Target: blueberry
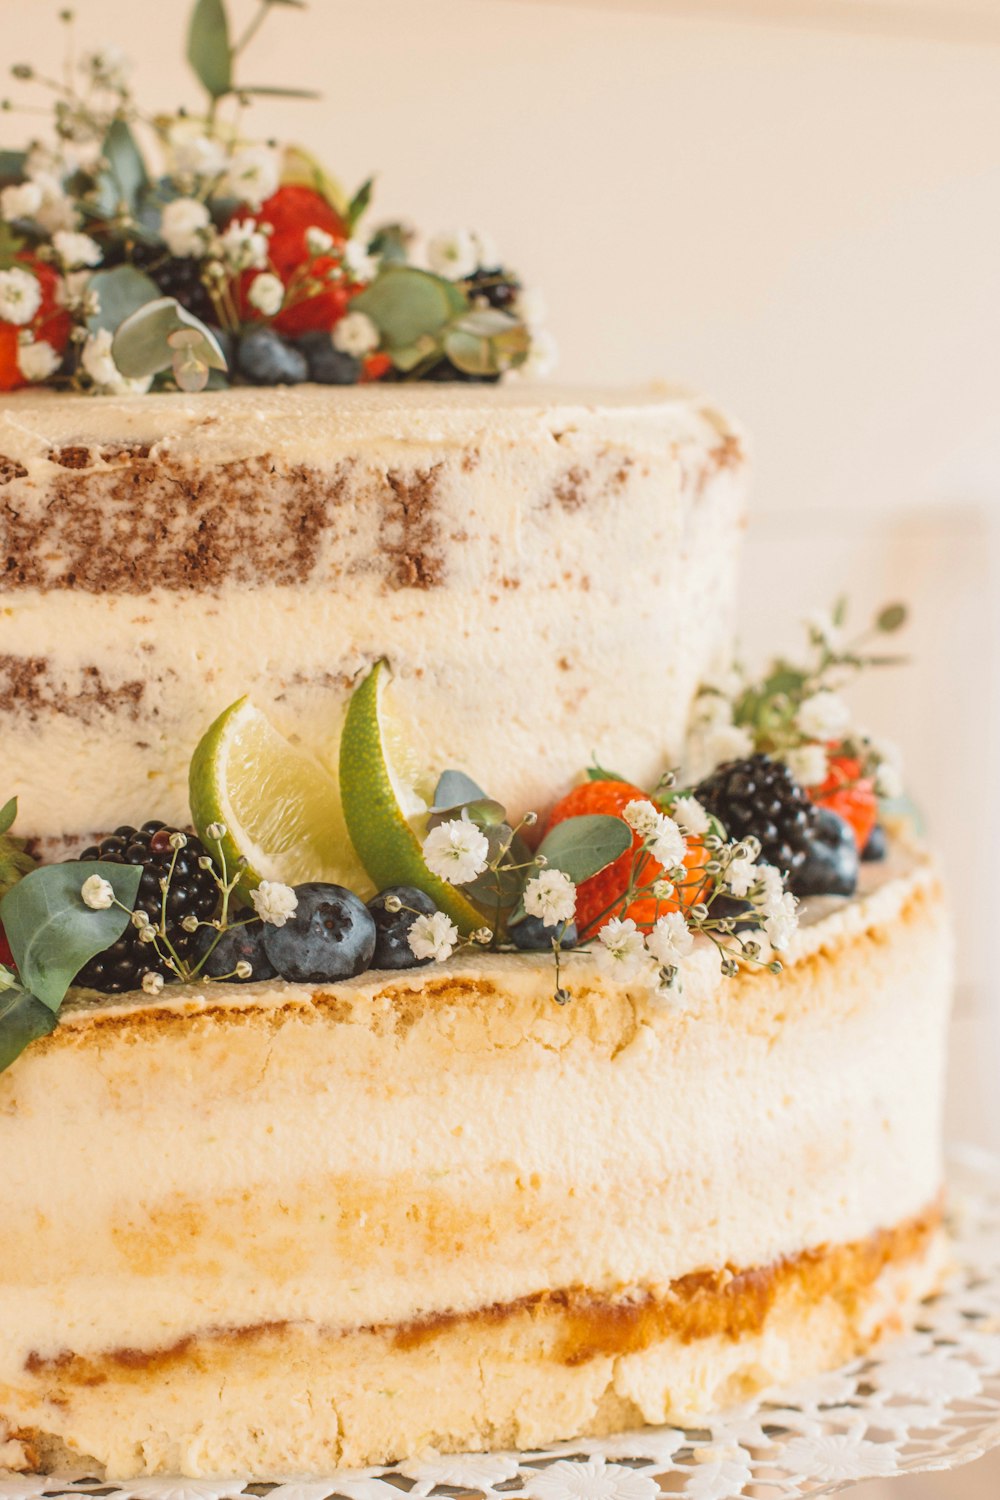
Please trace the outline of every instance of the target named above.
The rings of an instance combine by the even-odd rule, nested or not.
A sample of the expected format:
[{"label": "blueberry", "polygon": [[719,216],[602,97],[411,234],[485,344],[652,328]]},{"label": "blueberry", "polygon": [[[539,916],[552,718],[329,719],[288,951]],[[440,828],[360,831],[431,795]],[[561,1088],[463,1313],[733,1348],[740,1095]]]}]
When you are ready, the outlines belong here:
[{"label": "blueberry", "polygon": [[241,374],[254,383],[263,385],[296,384],[307,380],[309,371],[305,355],[279,335],[273,328],[265,326],[251,330],[240,338],[237,354],[237,365]]},{"label": "blueberry", "polygon": [[295,887],[298,904],[295,914],[281,927],[265,923],[264,947],[268,957],[281,977],[294,982],[307,983],[343,979],[360,973],[370,966],[376,943],[376,926],[373,918],[359,897],[339,885],[320,882],[311,882]]},{"label": "blueberry", "polygon": [[815,827],[810,835],[804,862],[793,872],[789,882],[790,888],[796,896],[831,894],[848,896],[853,894],[857,885],[859,869],[859,859],[855,837],[849,824],[830,809],[820,807]]},{"label": "blueberry", "polygon": [[[401,969],[429,964],[432,959],[417,959],[409,947],[408,933],[418,914],[432,915],[437,909],[433,900],[422,891],[412,886],[401,885],[386,888],[367,904],[376,928],[376,942],[371,964],[372,968],[389,969]],[[401,904],[401,909],[394,911],[387,910],[386,898],[396,898]]]},{"label": "blueberry", "polygon": [[295,341],[295,347],[307,358],[309,377],[313,382],[337,385],[349,385],[358,383],[362,369],[361,361],[353,356],[335,348],[328,332],[316,330],[305,333]]},{"label": "blueberry", "polygon": [[561,923],[554,926],[546,926],[538,916],[528,915],[509,929],[510,936],[515,946],[523,951],[551,951],[553,939],[558,937],[561,949],[569,949],[575,947],[578,941],[578,932],[575,922]]},{"label": "blueberry", "polygon": [[255,918],[245,921],[238,915],[233,925],[226,930],[211,947],[216,935],[212,927],[198,927],[194,944],[194,952],[197,959],[212,949],[198,973],[214,979],[233,975],[238,962],[245,961],[251,965],[251,974],[246,982],[275,978],[276,970],[268,958],[263,946],[264,924]]},{"label": "blueberry", "polygon": [[753,904],[747,899],[720,894],[712,900],[709,910],[710,920],[730,920],[733,925],[732,930],[737,933],[754,930],[760,928],[760,922],[755,918]]},{"label": "blueberry", "polygon": [[877,823],[873,828],[868,840],[861,854],[862,861],[867,862],[881,861],[886,858],[888,851],[888,839],[885,828],[882,824]]}]

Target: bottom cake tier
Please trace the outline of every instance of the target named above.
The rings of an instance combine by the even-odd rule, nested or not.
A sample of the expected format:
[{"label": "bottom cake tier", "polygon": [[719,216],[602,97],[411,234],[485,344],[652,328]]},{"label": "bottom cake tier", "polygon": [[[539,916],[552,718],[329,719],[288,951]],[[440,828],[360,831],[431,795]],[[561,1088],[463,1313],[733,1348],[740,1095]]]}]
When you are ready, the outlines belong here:
[{"label": "bottom cake tier", "polygon": [[550,959],[504,953],[325,986],[222,985],[107,1001],[82,996],[65,1007],[60,1026],[0,1078],[0,1465],[46,1468],[85,1456],[95,1473],[284,1476],[401,1460],[430,1450],[524,1447],[646,1423],[690,1420],[767,1387],[840,1363],[907,1322],[917,1301],[936,1287],[947,1254],[940,1225],[940,1106],[950,983],[949,933],[936,875],[924,859],[896,851],[855,900],[810,902],[780,977],[748,973],[722,984],[713,952],[692,962],[678,1008],[601,978],[586,954],[566,956],[562,978],[572,1000],[557,1006]]}]

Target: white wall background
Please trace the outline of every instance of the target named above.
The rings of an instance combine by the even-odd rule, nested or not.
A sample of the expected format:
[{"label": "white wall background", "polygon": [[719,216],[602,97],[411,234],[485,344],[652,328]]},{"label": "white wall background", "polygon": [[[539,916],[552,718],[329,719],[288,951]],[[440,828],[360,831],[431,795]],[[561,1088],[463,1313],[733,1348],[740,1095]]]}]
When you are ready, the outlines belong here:
[{"label": "white wall background", "polygon": [[[257,105],[260,133],[303,139],[351,186],[377,167],[379,213],[412,217],[429,230],[467,222],[493,232],[513,265],[546,290],[567,380],[618,383],[664,374],[709,391],[745,421],[755,439],[757,486],[743,603],[744,636],[751,654],[782,646],[804,611],[848,589],[862,614],[888,596],[907,595],[915,610],[912,666],[864,689],[864,713],[874,726],[906,743],[913,784],[947,860],[960,926],[960,975],[953,1124],[965,1133],[1000,1137],[1000,1117],[989,1111],[1000,1054],[984,1045],[999,1003],[992,975],[1000,819],[997,796],[1000,450],[1000,8],[993,0],[719,0],[704,4],[627,0],[315,0],[306,13],[279,7],[249,54],[243,81],[317,87],[324,102]],[[150,111],[199,99],[179,60],[187,0],[79,0],[80,32],[119,42],[136,57],[139,91]],[[0,0],[5,56],[54,64],[56,0]],[[913,1496],[994,1495],[985,1467],[971,1475],[895,1486]],[[9,144],[32,122],[0,116]],[[229,0],[237,18],[251,14],[251,0]]]}]

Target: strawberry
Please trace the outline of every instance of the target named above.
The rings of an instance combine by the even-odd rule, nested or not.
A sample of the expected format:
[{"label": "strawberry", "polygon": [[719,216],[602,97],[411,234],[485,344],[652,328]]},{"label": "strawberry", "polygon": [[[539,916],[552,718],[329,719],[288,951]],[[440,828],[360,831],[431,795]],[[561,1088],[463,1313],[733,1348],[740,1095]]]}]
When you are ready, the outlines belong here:
[{"label": "strawberry", "polygon": [[291,272],[311,259],[306,242],[306,231],[311,228],[318,228],[330,234],[337,245],[342,245],[346,239],[345,228],[340,217],[325,198],[313,189],[304,186],[284,185],[264,203],[256,214],[246,207],[239,208],[233,216],[236,220],[254,216],[258,223],[271,226],[268,255],[276,271],[286,280]]},{"label": "strawberry", "polygon": [[381,379],[392,367],[392,361],[390,356],[383,352],[376,352],[365,356],[363,362],[360,383],[369,383]]},{"label": "strawberry", "polygon": [[842,754],[834,754],[829,757],[827,778],[820,784],[807,790],[813,801],[839,815],[851,826],[859,851],[864,851],[878,818],[878,803],[872,780],[862,775],[861,763],[857,758]]},{"label": "strawberry", "polygon": [[[58,353],[62,353],[68,340],[72,324],[71,317],[59,307],[57,297],[61,279],[53,267],[28,255],[18,256],[18,261],[38,279],[42,295],[39,309],[27,327],[36,339],[50,343]],[[26,330],[7,323],[0,323],[0,391],[11,391],[28,383],[20,370],[17,357],[20,334]]]},{"label": "strawberry", "polygon": [[9,969],[14,970],[15,966],[13,955],[4,929],[0,926],[0,963]]},{"label": "strawberry", "polygon": [[[670,899],[660,900],[647,896],[632,902],[625,913],[613,908],[627,890],[635,852],[641,847],[641,838],[633,834],[632,846],[603,870],[577,886],[576,922],[582,936],[591,935],[612,916],[627,915],[647,930],[663,912],[693,905],[699,898],[703,883],[696,879],[689,882]],[[557,803],[549,816],[546,831],[569,818],[589,814],[601,814],[621,817],[626,806],[634,800],[649,800],[648,794],[638,787],[622,781],[601,780],[587,782],[575,788]],[[689,840],[685,866],[696,875],[709,856],[698,840]],[[639,865],[637,884],[648,884],[663,874],[662,867],[648,854]]]}]

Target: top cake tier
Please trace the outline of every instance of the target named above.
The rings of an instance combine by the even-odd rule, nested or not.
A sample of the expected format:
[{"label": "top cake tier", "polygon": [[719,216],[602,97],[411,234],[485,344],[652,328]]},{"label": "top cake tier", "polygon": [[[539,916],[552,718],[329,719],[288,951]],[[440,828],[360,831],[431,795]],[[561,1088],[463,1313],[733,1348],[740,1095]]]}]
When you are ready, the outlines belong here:
[{"label": "top cake tier", "polygon": [[5,596],[0,619],[0,706],[5,758],[4,795],[18,794],[23,831],[70,841],[151,817],[187,822],[187,761],[210,720],[246,692],[282,730],[334,764],[343,707],[357,675],[381,655],[392,663],[395,705],[408,722],[414,751],[429,772],[461,767],[513,809],[544,808],[593,757],[648,782],[677,756],[696,683],[726,654],[731,628],[745,467],[741,437],[705,403],[662,390],[627,395],[541,389],[423,385],[340,389],[307,387],[92,399],[46,392],[17,394],[0,402],[0,482]]}]

